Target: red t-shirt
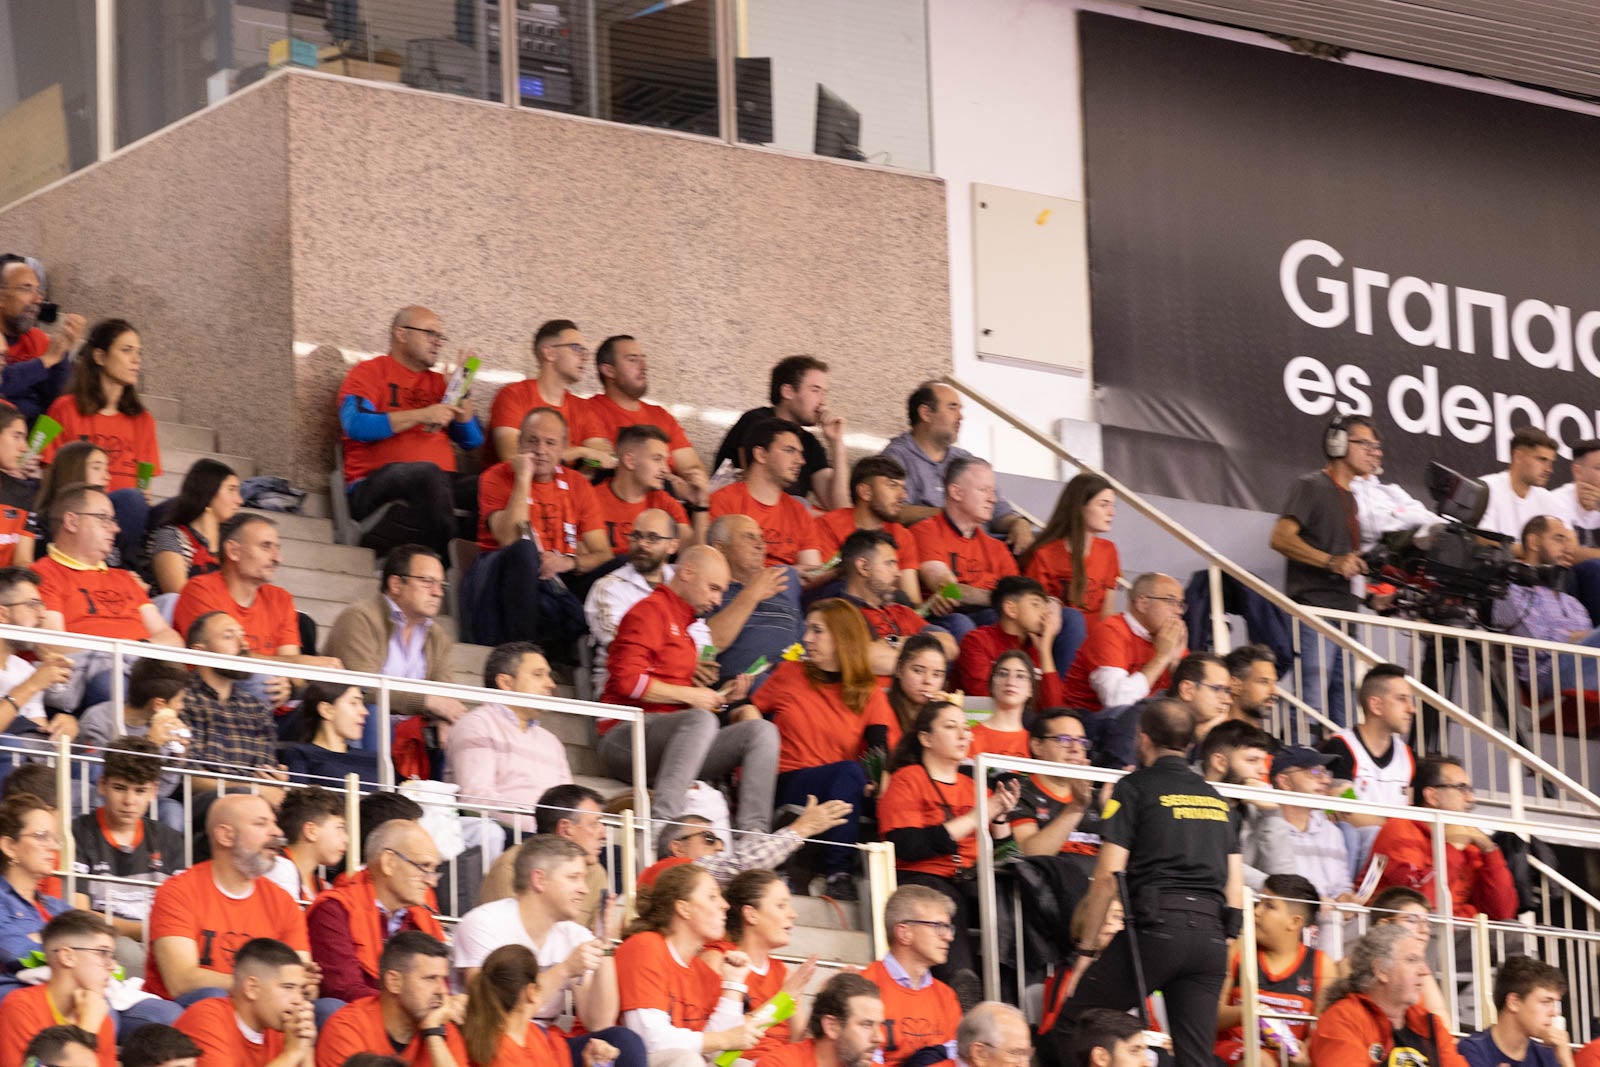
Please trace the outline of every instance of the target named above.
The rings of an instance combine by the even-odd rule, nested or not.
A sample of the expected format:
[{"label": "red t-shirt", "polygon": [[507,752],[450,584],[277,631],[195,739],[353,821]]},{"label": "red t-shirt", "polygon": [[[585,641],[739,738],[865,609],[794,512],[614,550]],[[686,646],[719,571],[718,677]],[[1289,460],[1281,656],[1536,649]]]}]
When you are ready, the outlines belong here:
[{"label": "red t-shirt", "polygon": [[[503,1033],[499,1039],[494,1058],[487,1064],[476,1065],[476,1067],[571,1067],[572,1059],[564,1038],[557,1032],[546,1029],[530,1021],[524,1043],[520,1045]],[[456,1060],[458,1067],[469,1067],[464,1048],[463,1055]],[[431,1067],[432,1060],[426,1059],[418,1062],[417,1067]]]},{"label": "red t-shirt", "polygon": [[[17,990],[5,998],[4,1011],[0,1013],[0,1067],[21,1067],[27,1045],[41,1031],[61,1023],[53,1010],[46,985],[34,985]],[[100,1067],[116,1067],[118,1061],[114,1017],[109,1012],[96,1031],[96,1052]]]},{"label": "red t-shirt", "polygon": [[[601,702],[637,706],[648,712],[670,712],[683,710],[683,706],[675,704],[652,704],[642,702],[643,693],[652,680],[678,686],[691,686],[698,658],[696,643],[687,630],[696,617],[693,608],[663,582],[624,615],[620,622],[607,658],[607,679]],[[608,732],[619,720],[604,719],[597,726],[600,733]]]},{"label": "red t-shirt", "polygon": [[141,614],[141,608],[151,602],[132,572],[118,568],[80,570],[68,567],[48,555],[34,563],[32,568],[40,577],[40,593],[47,609],[62,613],[65,631],[100,637],[129,640],[146,640],[151,636]]},{"label": "red t-shirt", "polygon": [[[759,1059],[753,1061],[761,1067],[814,1067],[818,1063],[815,1038],[810,1038],[802,1042],[791,1043],[769,1050],[763,1051]],[[750,1053],[744,1058],[751,1058]]]},{"label": "red t-shirt", "polygon": [[629,551],[628,537],[639,514],[651,508],[663,510],[678,524],[687,525],[689,520],[683,506],[669,494],[661,490],[650,490],[637,502],[624,501],[616,494],[612,481],[608,479],[594,488],[593,496],[603,520],[614,555],[623,555]]},{"label": "red t-shirt", "polygon": [[241,1031],[232,1001],[228,998],[211,998],[196,1002],[177,1019],[174,1025],[198,1045],[201,1051],[196,1067],[264,1067],[283,1053],[284,1037],[280,1031],[270,1029],[263,1032],[263,1042],[258,1045],[249,1041]]},{"label": "red t-shirt", "polygon": [[220,570],[190,579],[185,583],[174,610],[174,628],[181,635],[186,635],[194,621],[213,611],[224,611],[244,628],[250,652],[255,655],[276,655],[280,647],[300,645],[299,625],[292,596],[283,588],[269,583],[260,587],[252,604],[247,608],[234,601]]},{"label": "red t-shirt", "polygon": [[[788,978],[787,966],[780,960],[769,955],[767,972],[763,975],[752,969],[748,970],[745,981],[747,992],[745,1000],[747,1013],[758,1010],[780,992]],[[791,1030],[789,1020],[774,1025],[765,1030],[762,1038],[755,1047],[742,1054],[741,1058],[756,1061],[769,1054],[777,1052],[791,1043]]]},{"label": "red t-shirt", "polygon": [[923,631],[928,625],[927,621],[914,610],[892,600],[876,608],[868,606],[857,600],[849,598],[861,613],[868,625],[874,639],[883,639],[890,636],[907,637]]},{"label": "red t-shirt", "polygon": [[39,358],[48,351],[50,343],[48,335],[44,330],[34,327],[22,334],[15,343],[11,344],[6,354],[6,364],[10,365],[24,362]]},{"label": "red t-shirt", "polygon": [[[1140,670],[1152,657],[1155,648],[1150,640],[1139,637],[1132,632],[1124,615],[1116,615],[1091,630],[1086,640],[1079,649],[1063,682],[1066,706],[1087,710],[1103,710],[1103,705],[1089,680],[1093,671],[1101,667],[1114,667],[1132,672]],[[1164,690],[1170,685],[1170,671],[1163,671],[1151,688],[1152,693]]]},{"label": "red t-shirt", "polygon": [[[828,511],[815,518],[819,547],[826,561],[839,551],[845,539],[859,528],[856,523],[854,509],[847,507]],[[920,566],[921,558],[915,539],[908,528],[896,522],[884,522],[882,529],[893,537],[896,543],[898,564],[901,569],[916,569]]]},{"label": "red t-shirt", "polygon": [[18,545],[23,540],[36,541],[36,534],[29,529],[31,514],[28,508],[0,505],[0,567],[12,566]]},{"label": "red t-shirt", "polygon": [[881,689],[874,688],[862,712],[856,713],[843,704],[841,683],[814,685],[807,676],[805,665],[798,662],[781,662],[766,682],[750,696],[751,702],[772,720],[780,735],[779,773],[853,760],[862,755],[868,727],[881,726],[887,730],[887,746],[892,749],[901,736],[898,720]]},{"label": "red t-shirt", "polygon": [[691,448],[690,443],[678,422],[664,407],[639,400],[639,410],[629,411],[602,392],[588,398],[583,403],[588,436],[592,438],[602,438],[614,446],[620,429],[632,425],[654,425],[668,434],[670,451]]},{"label": "red t-shirt", "polygon": [[1083,604],[1073,604],[1070,593],[1073,572],[1070,553],[1064,539],[1038,546],[1023,573],[1040,582],[1048,594],[1079,608],[1090,622],[1101,614],[1107,596],[1114,595],[1117,581],[1121,574],[1119,557],[1115,544],[1107,539],[1095,537],[1090,540],[1085,559],[1086,580]]},{"label": "red t-shirt", "polygon": [[[1003,543],[976,527],[971,537],[963,536],[942,512],[916,523],[911,528],[922,563],[937,560],[946,562],[960,583],[980,589],[992,589],[1000,577],[1019,574],[1015,560]],[[931,595],[937,591],[924,584],[926,594]]]},{"label": "red t-shirt", "polygon": [[667,1012],[674,1027],[703,1032],[721,996],[721,982],[717,973],[698,956],[684,964],[675,959],[663,935],[653,932],[641,932],[625,939],[615,952],[620,1012],[652,1009]]},{"label": "red t-shirt", "polygon": [[986,723],[977,723],[972,726],[972,741],[969,754],[974,757],[983,753],[1012,756],[1023,758],[1032,758],[1029,746],[1029,735],[1027,730],[1004,731],[993,728]]},{"label": "red t-shirt", "polygon": [[885,1042],[882,1053],[884,1067],[897,1067],[912,1054],[925,1047],[944,1044],[954,1039],[963,1014],[953,990],[941,981],[931,979],[919,990],[908,989],[896,982],[880,959],[862,971],[864,977],[878,987],[883,1002],[885,1025]]},{"label": "red t-shirt", "polygon": [[162,473],[155,421],[148,411],[132,416],[119,413],[108,415],[97,412],[89,415],[79,413],[73,396],[61,396],[52,403],[46,414],[61,424],[64,429],[43,452],[42,457],[46,463],[52,462],[61,447],[73,441],[88,441],[107,453],[109,464],[108,492],[137,487],[137,464],[147,462],[153,464],[155,476]]},{"label": "red t-shirt", "polygon": [[[958,660],[958,673],[963,691],[973,696],[989,696],[989,677],[994,663],[1005,651],[1022,650],[1038,670],[1038,658],[1032,641],[1005,633],[997,623],[975,629],[962,639]],[[1036,709],[1061,706],[1064,694],[1061,676],[1055,670],[1037,677]]]},{"label": "red t-shirt", "polygon": [[[943,824],[969,812],[975,807],[975,784],[969,776],[958,773],[954,783],[936,782],[920,762],[902,768],[892,774],[878,805],[878,823],[881,836],[887,839],[891,831],[906,828],[923,828]],[[952,878],[961,870],[971,870],[976,866],[977,833],[972,833],[957,842],[957,855],[935,856],[913,861],[897,860],[898,869]]]},{"label": "red t-shirt", "polygon": [[528,413],[539,408],[555,408],[566,418],[569,444],[576,445],[595,434],[591,432],[587,411],[587,400],[567,389],[560,404],[553,404],[546,400],[540,389],[536,377],[505,385],[496,395],[491,407],[490,420],[491,429],[507,428],[520,431],[522,421]]},{"label": "red t-shirt", "polygon": [[1576,1067],[1600,1067],[1600,1039],[1595,1039],[1576,1052],[1574,1059]]},{"label": "red t-shirt", "polygon": [[741,514],[753,518],[761,528],[766,544],[766,565],[795,565],[799,552],[809,549],[821,551],[814,520],[802,500],[782,492],[776,504],[766,505],[755,499],[750,493],[747,483],[737,482],[724,487],[713,494],[710,500],[709,514],[712,521],[727,514]]},{"label": "red t-shirt", "polygon": [[255,879],[251,896],[238,901],[222,893],[213,879],[211,861],[204,861],[162,883],[156,892],[150,913],[148,943],[151,949],[144,990],[164,998],[172,999],[160,972],[155,946],[162,937],[182,937],[196,942],[200,968],[231,975],[235,953],[247,942],[258,937],[274,938],[303,953],[310,952],[305,917],[289,894],[265,878]]},{"label": "red t-shirt", "polygon": [[[428,1040],[416,1035],[402,1052],[396,1053],[384,1025],[380,997],[370,996],[350,1003],[333,1014],[319,1032],[316,1045],[316,1067],[341,1067],[350,1056],[365,1052],[397,1057],[414,1067],[434,1067]],[[445,1041],[458,1067],[468,1067],[468,1058],[463,1039],[455,1026],[447,1023]]]},{"label": "red t-shirt", "polygon": [[[337,402],[342,407],[347,397],[353,396],[363,402],[361,410],[383,414],[420,409],[442,402],[447,384],[445,377],[433,370],[413,371],[392,356],[385,354],[362,362],[350,370],[340,388]],[[443,430],[431,432],[419,425],[377,441],[363,442],[342,436],[346,483],[350,484],[391,463],[430,462],[445,471],[456,471],[456,459],[449,437]]]},{"label": "red t-shirt", "polygon": [[[569,554],[576,554],[582,536],[592,531],[604,529],[604,519],[594,499],[593,489],[586,480],[558,466],[550,482],[535,482],[530,483],[528,520],[541,550]],[[507,507],[515,478],[509,463],[502,462],[486,469],[479,477],[479,548],[484,551],[493,551],[500,547],[489,527],[489,516]]]}]

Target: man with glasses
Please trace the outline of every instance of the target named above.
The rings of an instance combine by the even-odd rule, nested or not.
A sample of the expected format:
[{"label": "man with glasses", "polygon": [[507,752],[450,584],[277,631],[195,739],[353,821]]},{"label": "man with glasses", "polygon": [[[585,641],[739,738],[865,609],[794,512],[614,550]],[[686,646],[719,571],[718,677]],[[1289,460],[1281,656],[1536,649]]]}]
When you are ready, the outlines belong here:
[{"label": "man with glasses", "polygon": [[116,1067],[115,1021],[104,994],[117,963],[115,957],[115,932],[103,918],[89,911],[68,910],[52,918],[41,933],[43,955],[48,964],[48,978],[40,984],[28,986],[6,997],[0,1017],[0,1064],[22,1064],[24,1049],[35,1034],[52,1025],[73,1025],[95,1037],[100,1067]]},{"label": "man with glasses", "polygon": [[388,353],[359,363],[347,374],[337,396],[350,515],[359,522],[392,501],[397,506],[363,537],[362,545],[380,552],[416,540],[444,556],[454,532],[456,454],[451,442],[465,450],[477,449],[484,440],[469,397],[446,397],[447,379],[434,369],[446,339],[438,315],[426,308],[413,305],[401,309],[391,322]]},{"label": "man with glasses", "polygon": [[851,806],[845,801],[818,802],[814,797],[808,797],[808,803],[792,823],[772,835],[741,835],[729,850],[707,817],[694,814],[681,815],[677,821],[663,827],[658,836],[658,853],[664,857],[639,874],[638,883],[641,888],[653,886],[660,874],[674,866],[694,863],[709,873],[723,886],[743,871],[759,869],[776,870],[808,840],[844,823]]},{"label": "man with glasses", "polygon": [[1025,1015],[1016,1007],[996,1001],[985,1001],[972,1008],[961,1021],[956,1033],[957,1062],[970,1067],[1026,1067],[1031,1062],[1033,1051],[1030,1026]]},{"label": "man with glasses", "polygon": [[[1101,843],[1099,832],[1102,808],[1110,793],[1109,784],[1096,791],[1091,781],[1030,773],[1022,782],[1019,800],[1010,817],[1014,839],[1025,856],[1065,856],[1086,876],[1092,873]],[[1067,765],[1089,767],[1091,745],[1086,735],[1082,711],[1050,708],[1036,716],[1029,728],[1029,753],[1035,759]]]},{"label": "man with glasses", "polygon": [[[1311,881],[1322,899],[1343,903],[1355,901],[1348,848],[1344,834],[1323,809],[1291,803],[1286,796],[1277,813],[1287,827],[1296,873]],[[1272,758],[1272,783],[1281,792],[1314,796],[1332,796],[1333,778],[1328,768],[1335,758],[1303,746],[1293,746],[1281,750]]]},{"label": "man with glasses", "polygon": [[589,350],[576,324],[568,319],[554,319],[540,324],[533,337],[532,347],[537,375],[505,385],[495,394],[490,413],[490,431],[494,457],[502,462],[510,462],[519,452],[519,429],[528,412],[545,407],[560,411],[572,431],[560,459],[564,465],[578,470],[587,462],[608,468],[615,462],[608,453],[583,447],[581,442],[591,436],[587,431],[586,400],[570,390],[582,378]]},{"label": "man with glasses", "polygon": [[800,472],[784,491],[803,500],[814,497],[821,510],[850,507],[851,488],[846,484],[847,456],[844,444],[844,419],[827,411],[829,365],[813,356],[799,355],[782,359],[771,369],[768,406],[747,410],[725,436],[712,463],[714,470],[729,462],[735,470],[749,468],[749,440],[760,423],[771,418],[791,422],[800,427],[822,426],[827,448],[809,431],[802,431],[798,438],[804,454]]},{"label": "man with glasses", "polygon": [[628,335],[615,335],[605,339],[595,353],[596,372],[603,390],[584,401],[588,438],[581,441],[584,446],[608,456],[615,453],[621,430],[627,426],[645,424],[657,427],[668,436],[672,472],[671,491],[694,508],[705,508],[709,499],[709,476],[677,420],[663,407],[644,401],[649,385],[648,358],[635,338]]},{"label": "man with glasses", "polygon": [[1234,687],[1223,658],[1208,652],[1192,652],[1181,660],[1174,671],[1165,695],[1179,700],[1189,709],[1194,719],[1197,740],[1203,740],[1210,730],[1229,718],[1233,703]]},{"label": "man with glasses", "polygon": [[45,411],[66,386],[72,361],[68,357],[84,339],[87,323],[83,316],[69,313],[62,316],[60,332],[53,340],[37,325],[43,308],[44,287],[33,265],[19,255],[0,255],[0,351],[5,354],[4,371],[0,373],[0,395],[17,407],[30,422]]},{"label": "man with glasses", "polygon": [[888,954],[865,969],[861,975],[876,986],[882,998],[885,1036],[881,1057],[885,1067],[898,1067],[919,1050],[932,1046],[944,1046],[950,1058],[956,1057],[955,1038],[963,1014],[955,993],[950,987],[932,976],[931,969],[946,962],[953,937],[954,900],[929,886],[903,885],[894,892],[885,905],[884,921],[890,944]]},{"label": "man with glasses", "polygon": [[380,960],[386,941],[403,930],[416,930],[443,941],[443,928],[429,908],[430,894],[440,875],[440,855],[429,833],[415,821],[395,819],[383,823],[367,837],[363,853],[364,868],[352,878],[320,893],[305,917],[312,956],[322,970],[324,995],[348,1003],[379,992]]},{"label": "man with glasses", "polygon": [[[22,641],[0,638],[0,712],[0,731],[10,735],[47,735],[51,741],[60,736],[76,737],[80,724],[74,716],[64,713],[48,714],[43,703],[44,693],[68,680],[72,671],[72,660],[61,650]],[[35,629],[41,626],[47,610],[39,589],[39,578],[32,570],[19,567],[0,568],[0,624]],[[35,658],[31,663],[20,658],[21,652],[32,652]]]},{"label": "man with glasses", "polygon": [[666,512],[674,521],[675,533],[681,544],[688,546],[704,540],[707,512],[703,509],[695,509],[692,522],[684,507],[665,490],[670,461],[668,436],[660,428],[646,424],[622,427],[616,441],[616,467],[611,477],[595,487],[595,499],[603,517],[613,553],[621,556],[629,551],[629,536],[639,515],[650,508]]},{"label": "man with glasses", "polygon": [[[1448,884],[1454,917],[1470,920],[1481,912],[1495,922],[1515,917],[1518,901],[1517,889],[1500,848],[1484,831],[1464,820],[1444,827]],[[1428,896],[1431,904],[1438,873],[1434,868],[1433,823],[1392,818],[1385,823],[1373,845],[1373,860],[1384,857],[1384,867],[1377,883],[1379,889],[1397,885],[1415,889]],[[1463,763],[1454,756],[1428,757],[1419,763],[1413,787],[1415,806],[1461,815],[1474,810],[1474,789]]]}]

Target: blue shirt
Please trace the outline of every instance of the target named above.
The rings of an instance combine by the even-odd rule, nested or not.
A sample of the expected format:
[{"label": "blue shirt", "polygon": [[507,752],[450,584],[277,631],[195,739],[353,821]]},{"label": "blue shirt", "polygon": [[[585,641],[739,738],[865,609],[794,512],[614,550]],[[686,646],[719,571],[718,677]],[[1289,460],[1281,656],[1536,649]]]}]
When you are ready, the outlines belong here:
[{"label": "blue shirt", "polygon": [[[803,615],[800,598],[801,584],[799,575],[793,567],[788,567],[788,583],[784,591],[759,603],[733,642],[723,649],[718,657],[721,684],[741,673],[763,655],[771,668],[776,666],[783,651],[800,640],[803,630]],[[743,588],[741,583],[731,581],[721,604],[726,608]],[[754,681],[757,687],[771,673],[770,668]]]},{"label": "blue shirt", "polygon": [[[33,901],[25,900],[6,879],[0,877],[0,976],[0,998],[19,987],[13,976],[19,969],[19,960],[42,948],[39,936],[47,921]],[[51,918],[67,910],[64,901],[42,894],[37,894],[38,903]]]},{"label": "blue shirt", "polygon": [[1514,1061],[1496,1046],[1489,1030],[1483,1030],[1458,1041],[1457,1048],[1470,1067],[1557,1067],[1556,1057],[1550,1048],[1530,1040],[1525,1058]]}]

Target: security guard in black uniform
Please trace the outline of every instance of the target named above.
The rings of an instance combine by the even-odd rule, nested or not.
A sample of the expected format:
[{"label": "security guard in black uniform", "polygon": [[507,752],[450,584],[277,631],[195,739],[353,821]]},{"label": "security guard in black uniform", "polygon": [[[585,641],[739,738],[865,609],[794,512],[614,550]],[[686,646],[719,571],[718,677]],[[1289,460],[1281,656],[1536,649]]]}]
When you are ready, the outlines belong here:
[{"label": "security guard in black uniform", "polygon": [[[1162,991],[1178,1067],[1212,1067],[1217,1015],[1230,939],[1238,934],[1243,916],[1243,866],[1227,803],[1187,763],[1185,755],[1194,740],[1190,711],[1178,700],[1163,698],[1148,701],[1141,710],[1138,745],[1141,768],[1118,781],[1103,812],[1102,847],[1085,905],[1087,912],[1081,928],[1090,939],[1103,927],[1110,905],[1117,896],[1116,874],[1125,870],[1132,911],[1125,921],[1135,929],[1145,992]],[[1075,946],[1074,986],[1048,1047],[1066,1048],[1075,1018],[1089,1008],[1127,1010],[1139,1005],[1141,995],[1128,930],[1122,931],[1097,955],[1092,944]]]}]

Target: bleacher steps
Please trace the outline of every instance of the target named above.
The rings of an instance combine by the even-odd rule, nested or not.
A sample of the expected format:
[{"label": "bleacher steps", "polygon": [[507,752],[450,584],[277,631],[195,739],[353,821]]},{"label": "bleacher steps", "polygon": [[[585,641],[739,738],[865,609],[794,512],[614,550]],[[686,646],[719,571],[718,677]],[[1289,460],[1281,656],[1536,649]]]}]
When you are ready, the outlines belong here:
[{"label": "bleacher steps", "polygon": [[161,457],[164,475],[175,475],[181,478],[199,459],[208,458],[223,462],[228,466],[242,479],[254,476],[256,469],[255,460],[249,457],[177,448],[168,448],[163,445]]},{"label": "bleacher steps", "polygon": [[287,566],[279,566],[274,583],[289,591],[299,602],[300,598],[339,601],[347,604],[376,596],[378,585],[376,577]]},{"label": "bleacher steps", "polygon": [[141,393],[140,398],[143,405],[157,421],[182,422],[182,405],[180,400],[170,397],[150,395]]},{"label": "bleacher steps", "polygon": [[202,453],[212,453],[217,447],[216,431],[212,428],[175,422],[157,421],[158,442],[165,456],[169,451],[184,450]]},{"label": "bleacher steps", "polygon": [[294,541],[345,548],[350,546],[333,546],[333,528],[331,520],[324,518],[316,518],[298,514],[276,512],[254,509],[244,509],[249,513],[258,514],[271,519],[277,523],[281,541]]},{"label": "bleacher steps", "polygon": [[324,541],[290,537],[280,523],[281,566],[301,570],[333,573],[348,576],[373,576],[375,592],[378,566],[373,552],[369,549],[335,544]]}]

